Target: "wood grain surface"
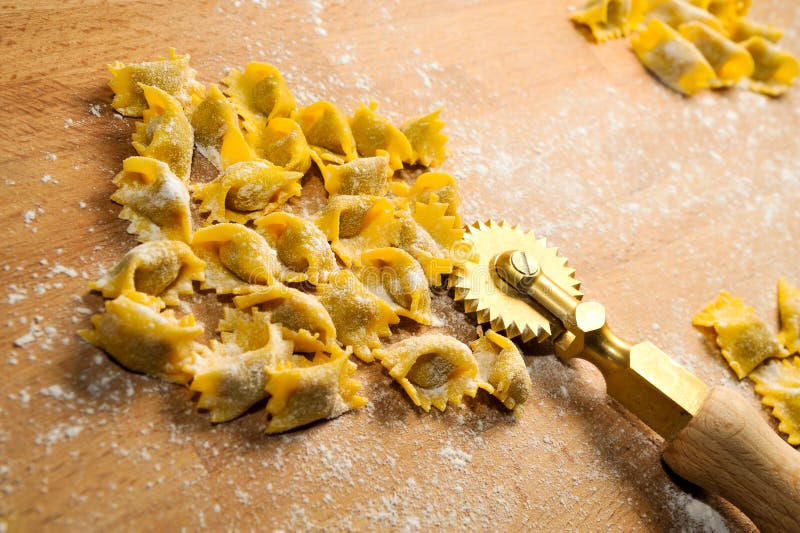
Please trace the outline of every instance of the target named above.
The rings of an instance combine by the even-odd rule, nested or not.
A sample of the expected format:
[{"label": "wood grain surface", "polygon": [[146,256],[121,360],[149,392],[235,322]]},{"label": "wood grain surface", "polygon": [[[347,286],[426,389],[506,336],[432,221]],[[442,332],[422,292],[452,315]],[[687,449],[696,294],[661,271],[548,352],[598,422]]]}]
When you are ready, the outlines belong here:
[{"label": "wood grain surface", "polygon": [[[396,121],[443,105],[452,154],[443,168],[460,178],[465,221],[494,217],[537,230],[571,259],[588,297],[605,303],[614,329],[629,340],[651,340],[708,383],[735,387],[767,418],[748,382],[738,383],[714,347],[689,325],[692,316],[724,288],[746,299],[770,325],[777,322],[775,288],[779,275],[800,283],[800,88],[777,101],[738,89],[682,98],[661,86],[642,69],[624,40],[596,46],[566,20],[577,0],[464,2],[272,2],[268,0],[153,2],[45,1],[0,2],[0,209],[1,341],[0,446],[0,531],[229,529],[234,530],[751,530],[753,525],[728,503],[668,474],[660,460],[661,439],[604,395],[601,375],[588,365],[563,366],[548,354],[527,357],[535,389],[519,421],[488,397],[442,413],[420,413],[378,365],[358,365],[371,404],[365,409],[284,436],[265,437],[263,410],[217,427],[194,409],[188,390],[125,371],[74,335],[103,303],[87,286],[134,244],[109,197],[122,159],[135,153],[129,142],[134,123],[112,113],[107,62],[152,60],[172,46],[189,54],[202,82],[212,83],[251,60],[270,61],[282,71],[301,105],[325,97],[349,111],[372,98]],[[787,27],[784,47],[800,53],[800,4],[780,0],[754,0],[753,18]],[[464,341],[475,332],[446,294],[436,297],[436,314]]]}]

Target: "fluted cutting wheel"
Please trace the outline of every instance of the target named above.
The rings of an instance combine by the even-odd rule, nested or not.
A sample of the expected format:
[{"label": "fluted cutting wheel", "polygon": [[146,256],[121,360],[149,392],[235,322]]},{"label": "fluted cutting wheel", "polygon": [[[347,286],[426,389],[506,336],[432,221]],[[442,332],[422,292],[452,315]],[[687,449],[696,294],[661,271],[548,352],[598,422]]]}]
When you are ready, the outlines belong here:
[{"label": "fluted cutting wheel", "polygon": [[574,270],[567,265],[567,258],[558,256],[556,247],[548,248],[545,238],[537,239],[533,232],[526,232],[518,227],[490,220],[486,222],[477,222],[467,227],[464,239],[473,245],[471,258],[455,271],[452,285],[455,289],[455,300],[463,300],[466,312],[475,313],[479,324],[488,323],[492,330],[505,333],[509,338],[520,337],[523,342],[535,339],[540,342],[547,339],[554,332],[549,319],[530,305],[530,300],[517,294],[507,294],[496,283],[490,262],[497,254],[511,250],[521,250],[536,258],[543,272],[560,286],[579,299],[583,296],[579,290],[580,283],[574,276]]}]

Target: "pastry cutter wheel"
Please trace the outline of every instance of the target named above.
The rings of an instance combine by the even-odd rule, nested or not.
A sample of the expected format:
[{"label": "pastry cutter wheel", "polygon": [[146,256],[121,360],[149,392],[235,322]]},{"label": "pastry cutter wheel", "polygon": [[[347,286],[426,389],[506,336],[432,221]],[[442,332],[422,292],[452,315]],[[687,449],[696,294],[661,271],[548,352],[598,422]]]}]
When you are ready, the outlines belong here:
[{"label": "pastry cutter wheel", "polygon": [[630,343],[615,335],[607,325],[604,308],[600,303],[583,300],[573,270],[567,266],[567,261],[534,234],[502,223],[489,221],[475,223],[467,228],[464,238],[472,245],[471,257],[455,273],[452,279],[456,299],[463,301],[466,311],[476,314],[479,323],[488,323],[490,328],[526,342],[552,340],[556,356],[565,362],[576,357],[587,360],[599,368],[605,379],[608,393],[666,440],[662,458],[679,475],[711,492],[721,495],[739,508],[763,531],[800,531],[800,454],[779,437],[739,393],[724,387],[709,387],[650,342]]}]

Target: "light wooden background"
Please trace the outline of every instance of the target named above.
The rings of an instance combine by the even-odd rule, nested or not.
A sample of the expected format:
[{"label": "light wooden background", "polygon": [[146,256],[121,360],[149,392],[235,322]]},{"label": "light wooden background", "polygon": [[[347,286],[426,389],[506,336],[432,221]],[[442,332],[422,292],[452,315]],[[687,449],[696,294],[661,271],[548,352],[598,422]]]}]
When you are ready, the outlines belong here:
[{"label": "light wooden background", "polygon": [[[600,530],[751,529],[746,519],[724,502],[670,477],[659,462],[660,439],[606,397],[600,375],[589,366],[564,367],[551,356],[528,357],[535,392],[518,422],[485,396],[442,414],[418,412],[379,366],[359,365],[371,406],[333,421],[278,437],[264,437],[261,411],[217,428],[194,409],[186,390],[127,372],[73,334],[102,303],[86,286],[134,244],[109,197],[122,159],[134,153],[129,141],[133,122],[113,116],[106,64],[114,60],[141,61],[166,53],[169,45],[189,53],[202,81],[210,83],[250,60],[270,61],[283,71],[301,104],[327,97],[349,111],[371,98],[395,121],[443,105],[452,155],[444,168],[460,178],[465,221],[495,217],[532,228],[555,243],[577,269],[587,296],[607,304],[612,326],[626,338],[652,340],[709,383],[733,386],[757,403],[749,383],[737,383],[717,352],[689,325],[692,315],[725,288],[745,298],[771,325],[776,323],[775,283],[781,274],[800,283],[800,88],[778,101],[739,90],[683,98],[666,90],[643,71],[624,40],[595,46],[568,22],[568,8],[578,0],[466,2],[285,2],[257,1],[149,2],[58,1],[0,3],[0,216],[1,336],[0,371],[0,531],[219,529],[259,530]],[[788,27],[784,46],[800,53],[800,4],[778,0],[754,0],[753,17]],[[462,340],[474,333],[446,296],[437,299],[437,313]],[[34,342],[15,348],[12,343],[30,333]]]}]

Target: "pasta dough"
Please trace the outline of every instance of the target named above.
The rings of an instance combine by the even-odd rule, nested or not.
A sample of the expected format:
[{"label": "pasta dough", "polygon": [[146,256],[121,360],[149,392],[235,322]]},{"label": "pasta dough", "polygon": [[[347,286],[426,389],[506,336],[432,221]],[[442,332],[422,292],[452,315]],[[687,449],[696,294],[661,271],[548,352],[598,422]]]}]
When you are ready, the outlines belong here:
[{"label": "pasta dough", "polygon": [[338,108],[329,102],[319,101],[307,107],[298,109],[292,117],[300,126],[309,145],[316,149],[322,160],[340,164],[354,159],[358,156],[355,141],[347,119]]},{"label": "pasta dough", "polygon": [[188,243],[191,238],[192,230],[189,193],[184,183],[174,175],[167,164],[156,159],[136,156],[124,159],[123,170],[114,177],[113,183],[119,188],[110,198],[123,206],[119,218],[130,221],[127,231],[136,235],[139,241],[166,239],[180,240]]},{"label": "pasta dough", "polygon": [[681,26],[679,30],[680,34],[700,51],[716,73],[718,80],[712,84],[720,86],[730,86],[742,79],[751,76],[754,70],[754,62],[749,52],[743,47],[728,39],[718,32],[699,22],[690,22]]},{"label": "pasta dough", "polygon": [[105,303],[105,312],[92,317],[93,329],[80,331],[80,336],[92,344],[104,350],[123,366],[131,370],[157,376],[173,382],[186,384],[191,376],[185,369],[203,346],[193,341],[204,332],[202,326],[195,324],[194,316],[189,314],[177,319],[172,309],[163,311],[164,304],[160,299],[141,293],[131,291]]},{"label": "pasta dough", "polygon": [[235,163],[252,160],[256,158],[255,152],[246,141],[240,126],[235,106],[224,97],[217,85],[212,85],[206,97],[195,109],[191,117],[191,124],[194,129],[195,143],[199,152],[219,170],[223,170]]},{"label": "pasta dough", "polygon": [[785,93],[794,82],[800,72],[800,65],[795,57],[762,37],[754,36],[740,44],[752,55],[755,65],[755,69],[752,75],[750,86],[752,90],[772,96],[779,96]]},{"label": "pasta dough", "polygon": [[414,403],[427,412],[432,405],[443,412],[448,402],[458,406],[462,401],[463,396],[475,397],[479,383],[476,379],[478,368],[476,361],[468,347],[454,338],[439,334],[427,334],[407,338],[384,349],[376,350],[375,356],[389,372],[390,376],[400,384]]},{"label": "pasta dough", "polygon": [[762,404],[772,407],[772,414],[780,421],[778,429],[788,435],[787,441],[794,446],[800,445],[800,356],[795,356],[788,360],[772,361],[763,365],[750,374],[750,379],[755,382],[755,391],[762,396]]},{"label": "pasta dough", "polygon": [[196,185],[193,190],[194,199],[202,201],[199,208],[202,213],[209,212],[207,224],[214,222],[235,222],[242,224],[272,212],[285,203],[290,198],[301,194],[301,186],[299,182],[302,177],[301,172],[292,172],[263,161],[244,161],[230,166],[216,179],[208,183]]},{"label": "pasta dough", "polygon": [[298,124],[289,118],[277,117],[270,120],[262,134],[258,151],[260,155],[274,164],[289,170],[305,174],[311,165],[310,149],[302,130]]},{"label": "pasta dough", "polygon": [[608,40],[628,35],[642,19],[644,15],[644,10],[647,0],[591,0],[571,17],[574,22],[588,27],[597,42],[604,42]]},{"label": "pasta dough", "polygon": [[394,206],[388,199],[371,196],[342,196],[344,202],[335,202],[336,198],[329,204],[329,211],[323,212],[318,221],[319,227],[323,229],[330,240],[332,249],[346,266],[359,266],[362,251],[390,246],[394,239],[395,224],[394,220],[395,210]]},{"label": "pasta dough", "polygon": [[789,353],[795,353],[800,354],[800,288],[791,284],[786,279],[781,278],[778,283],[778,303],[780,316],[781,328],[778,334],[778,341],[787,349]]},{"label": "pasta dough", "polygon": [[154,158],[167,163],[174,174],[184,182],[188,181],[191,168],[194,140],[192,127],[179,102],[164,91],[158,88],[143,85],[142,88],[149,107],[143,113],[143,122],[136,122],[136,130],[132,136],[133,146],[139,155]]},{"label": "pasta dough", "polygon": [[756,316],[753,308],[746,306],[740,298],[736,298],[723,291],[715,302],[706,307],[703,311],[694,317],[693,325],[704,328],[712,328],[716,336],[716,343],[721,349],[722,355],[740,380],[752,372],[752,370],[769,357],[783,357],[787,355],[763,321]]},{"label": "pasta dough", "polygon": [[783,31],[770,25],[762,24],[745,17],[737,19],[730,24],[729,28],[732,39],[737,42],[745,41],[752,37],[758,36],[773,42],[777,42],[783,37]]},{"label": "pasta dough", "polygon": [[143,243],[129,251],[111,271],[98,281],[90,284],[91,289],[102,292],[104,298],[115,298],[126,292],[136,291],[159,297],[168,305],[179,305],[179,294],[191,294],[193,290],[192,281],[204,281],[205,263],[195,256],[189,246],[182,242],[174,240],[157,240]]},{"label": "pasta dough", "polygon": [[413,154],[411,163],[423,165],[427,167],[439,167],[448,156],[445,147],[448,137],[441,132],[445,124],[439,117],[441,108],[428,114],[411,118],[402,124],[401,130],[408,140],[412,148]]},{"label": "pasta dough", "polygon": [[147,106],[146,100],[140,84],[159,88],[177,99],[185,108],[189,108],[195,101],[200,99],[204,91],[202,85],[195,80],[196,71],[189,66],[190,55],[176,55],[175,50],[170,48],[170,58],[149,62],[129,64],[124,64],[118,61],[108,67],[112,75],[112,79],[109,85],[114,93],[114,97],[111,105],[117,112],[130,117],[141,117]]},{"label": "pasta dough", "polygon": [[350,122],[350,126],[358,152],[361,156],[370,157],[378,155],[379,151],[388,155],[388,160],[391,170],[398,170],[403,168],[403,163],[412,163],[414,159],[414,154],[411,144],[402,131],[395,126],[387,119],[379,115],[375,111],[377,107],[377,103],[371,102],[369,107],[362,104],[355,112]]},{"label": "pasta dough", "polygon": [[479,338],[469,344],[478,365],[477,378],[481,387],[501,401],[507,408],[519,413],[522,405],[529,398],[532,388],[531,379],[521,353],[511,340],[490,330],[483,334],[481,328],[478,328]]},{"label": "pasta dough", "polygon": [[393,310],[397,315],[410,318],[421,324],[428,325],[432,324],[431,299],[427,279],[423,270],[419,263],[405,251],[395,248],[388,247],[374,249],[364,252],[361,256],[362,269],[359,273],[359,278],[369,290],[391,304]]},{"label": "pasta dough", "polygon": [[649,23],[654,20],[658,20],[671,27],[676,30],[682,25],[689,22],[699,22],[719,32],[725,32],[721,22],[713,15],[707,11],[695,6],[684,0],[646,0],[648,4],[645,17],[645,21]]},{"label": "pasta dough", "polygon": [[454,177],[448,174],[439,172],[427,172],[419,175],[411,187],[402,182],[396,182],[392,184],[392,190],[395,194],[407,198],[410,209],[414,209],[417,203],[429,204],[439,202],[448,205],[444,215],[451,216],[456,216],[461,202],[457,184]]},{"label": "pasta dough", "polygon": [[379,155],[374,157],[360,158],[341,165],[325,165],[321,167],[326,190],[331,195],[343,194],[348,195],[384,195],[388,192],[390,179],[392,175],[392,170],[389,162],[389,158],[386,154],[379,151]]}]

